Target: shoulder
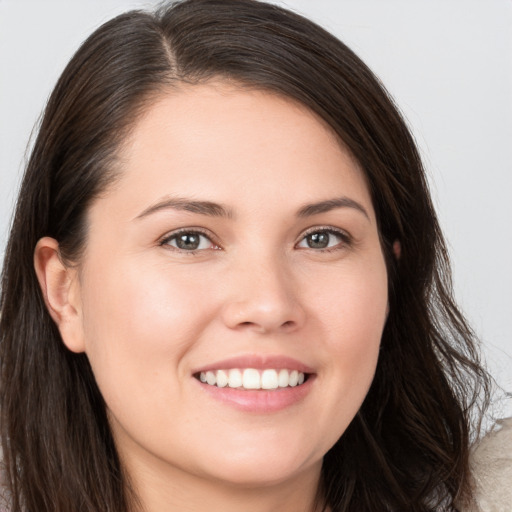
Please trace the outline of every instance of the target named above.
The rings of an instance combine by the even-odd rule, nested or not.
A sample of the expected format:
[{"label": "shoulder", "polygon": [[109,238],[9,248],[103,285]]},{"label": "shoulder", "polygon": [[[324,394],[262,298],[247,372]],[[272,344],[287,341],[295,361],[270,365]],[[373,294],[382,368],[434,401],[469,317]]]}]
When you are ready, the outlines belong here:
[{"label": "shoulder", "polygon": [[474,507],[466,512],[506,512],[512,510],[512,418],[497,421],[496,427],[474,446],[471,453],[471,470],[473,475],[476,503]]}]

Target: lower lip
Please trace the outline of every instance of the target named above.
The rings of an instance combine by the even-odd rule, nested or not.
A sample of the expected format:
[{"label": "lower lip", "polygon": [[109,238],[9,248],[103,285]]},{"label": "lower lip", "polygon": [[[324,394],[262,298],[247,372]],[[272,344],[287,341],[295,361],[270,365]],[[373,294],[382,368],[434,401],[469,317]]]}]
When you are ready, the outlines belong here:
[{"label": "lower lip", "polygon": [[314,375],[309,375],[307,380],[303,384],[293,387],[280,388],[273,390],[244,390],[239,388],[219,387],[206,384],[194,379],[200,385],[202,390],[217,400],[245,412],[262,413],[267,413],[278,412],[301,402],[311,390],[314,379]]}]

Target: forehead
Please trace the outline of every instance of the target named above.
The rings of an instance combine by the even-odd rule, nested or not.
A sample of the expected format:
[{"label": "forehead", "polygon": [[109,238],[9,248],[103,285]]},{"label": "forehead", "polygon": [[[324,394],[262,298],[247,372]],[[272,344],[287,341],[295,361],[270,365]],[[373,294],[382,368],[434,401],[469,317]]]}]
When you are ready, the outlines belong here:
[{"label": "forehead", "polygon": [[[179,140],[176,136],[185,134],[184,128],[191,134],[195,144],[205,143],[214,139],[217,144],[229,130],[230,140],[223,138],[226,143],[237,143],[244,139],[252,139],[254,144],[261,143],[263,138],[276,137],[276,131],[285,129],[291,144],[298,135],[321,135],[324,143],[328,143],[349,153],[342,141],[328,123],[306,106],[295,99],[274,92],[219,79],[195,85],[186,84],[176,87],[154,97],[138,118],[127,142],[132,151],[150,142],[144,136],[151,132],[151,138],[158,144],[155,131],[165,129],[164,135],[174,135],[174,140]],[[203,139],[198,139],[193,135],[203,135]],[[266,129],[264,133],[257,131],[262,127]],[[271,124],[276,130],[268,131]],[[176,130],[171,134],[174,122]],[[234,139],[235,131],[239,136]],[[280,139],[281,145],[285,141]]]},{"label": "forehead", "polygon": [[141,202],[146,191],[155,195],[174,194],[205,197],[215,194],[215,199],[227,203],[258,196],[260,201],[266,197],[279,200],[280,195],[297,195],[306,202],[323,195],[332,196],[331,189],[335,184],[339,185],[341,194],[347,189],[361,196],[371,205],[364,175],[357,162],[329,126],[307,107],[291,99],[269,92],[245,88],[221,82],[184,86],[163,94],[151,103],[135,124],[120,152],[121,178],[116,189],[122,188],[134,202]]}]

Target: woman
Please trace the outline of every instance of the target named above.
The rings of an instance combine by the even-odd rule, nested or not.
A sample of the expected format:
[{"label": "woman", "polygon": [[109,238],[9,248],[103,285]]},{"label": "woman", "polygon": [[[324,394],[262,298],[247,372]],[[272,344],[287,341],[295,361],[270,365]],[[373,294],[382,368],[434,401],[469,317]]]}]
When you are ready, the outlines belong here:
[{"label": "woman", "polygon": [[451,298],[447,255],[416,148],[399,113],[373,74],[347,47],[313,23],[277,7],[249,0],[188,0],[153,13],[131,12],[106,23],[85,42],[63,73],[49,101],[23,181],[4,266],[1,309],[2,439],[10,510],[86,511],[235,510],[375,511],[390,510],[453,510],[471,503],[469,450],[475,406],[487,402],[488,378],[479,364],[473,334]]}]

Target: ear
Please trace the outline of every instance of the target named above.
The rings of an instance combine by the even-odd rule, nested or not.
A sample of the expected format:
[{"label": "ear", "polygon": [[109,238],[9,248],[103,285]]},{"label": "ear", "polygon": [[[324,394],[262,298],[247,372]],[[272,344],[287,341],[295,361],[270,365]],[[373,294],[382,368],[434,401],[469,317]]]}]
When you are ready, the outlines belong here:
[{"label": "ear", "polygon": [[394,256],[395,256],[396,260],[399,260],[401,256],[401,244],[399,240],[395,240],[392,247]]},{"label": "ear", "polygon": [[[401,254],[401,244],[399,240],[398,239],[393,242],[392,249],[392,251],[394,256],[397,261],[400,260]],[[388,301],[386,312],[386,320],[390,311],[389,307],[389,303]]]},{"label": "ear", "polygon": [[77,269],[69,266],[64,263],[61,257],[58,242],[54,239],[47,236],[38,241],[34,253],[34,267],[48,311],[57,325],[64,343],[70,351],[79,353],[85,350],[84,336],[81,312],[79,279]]}]

